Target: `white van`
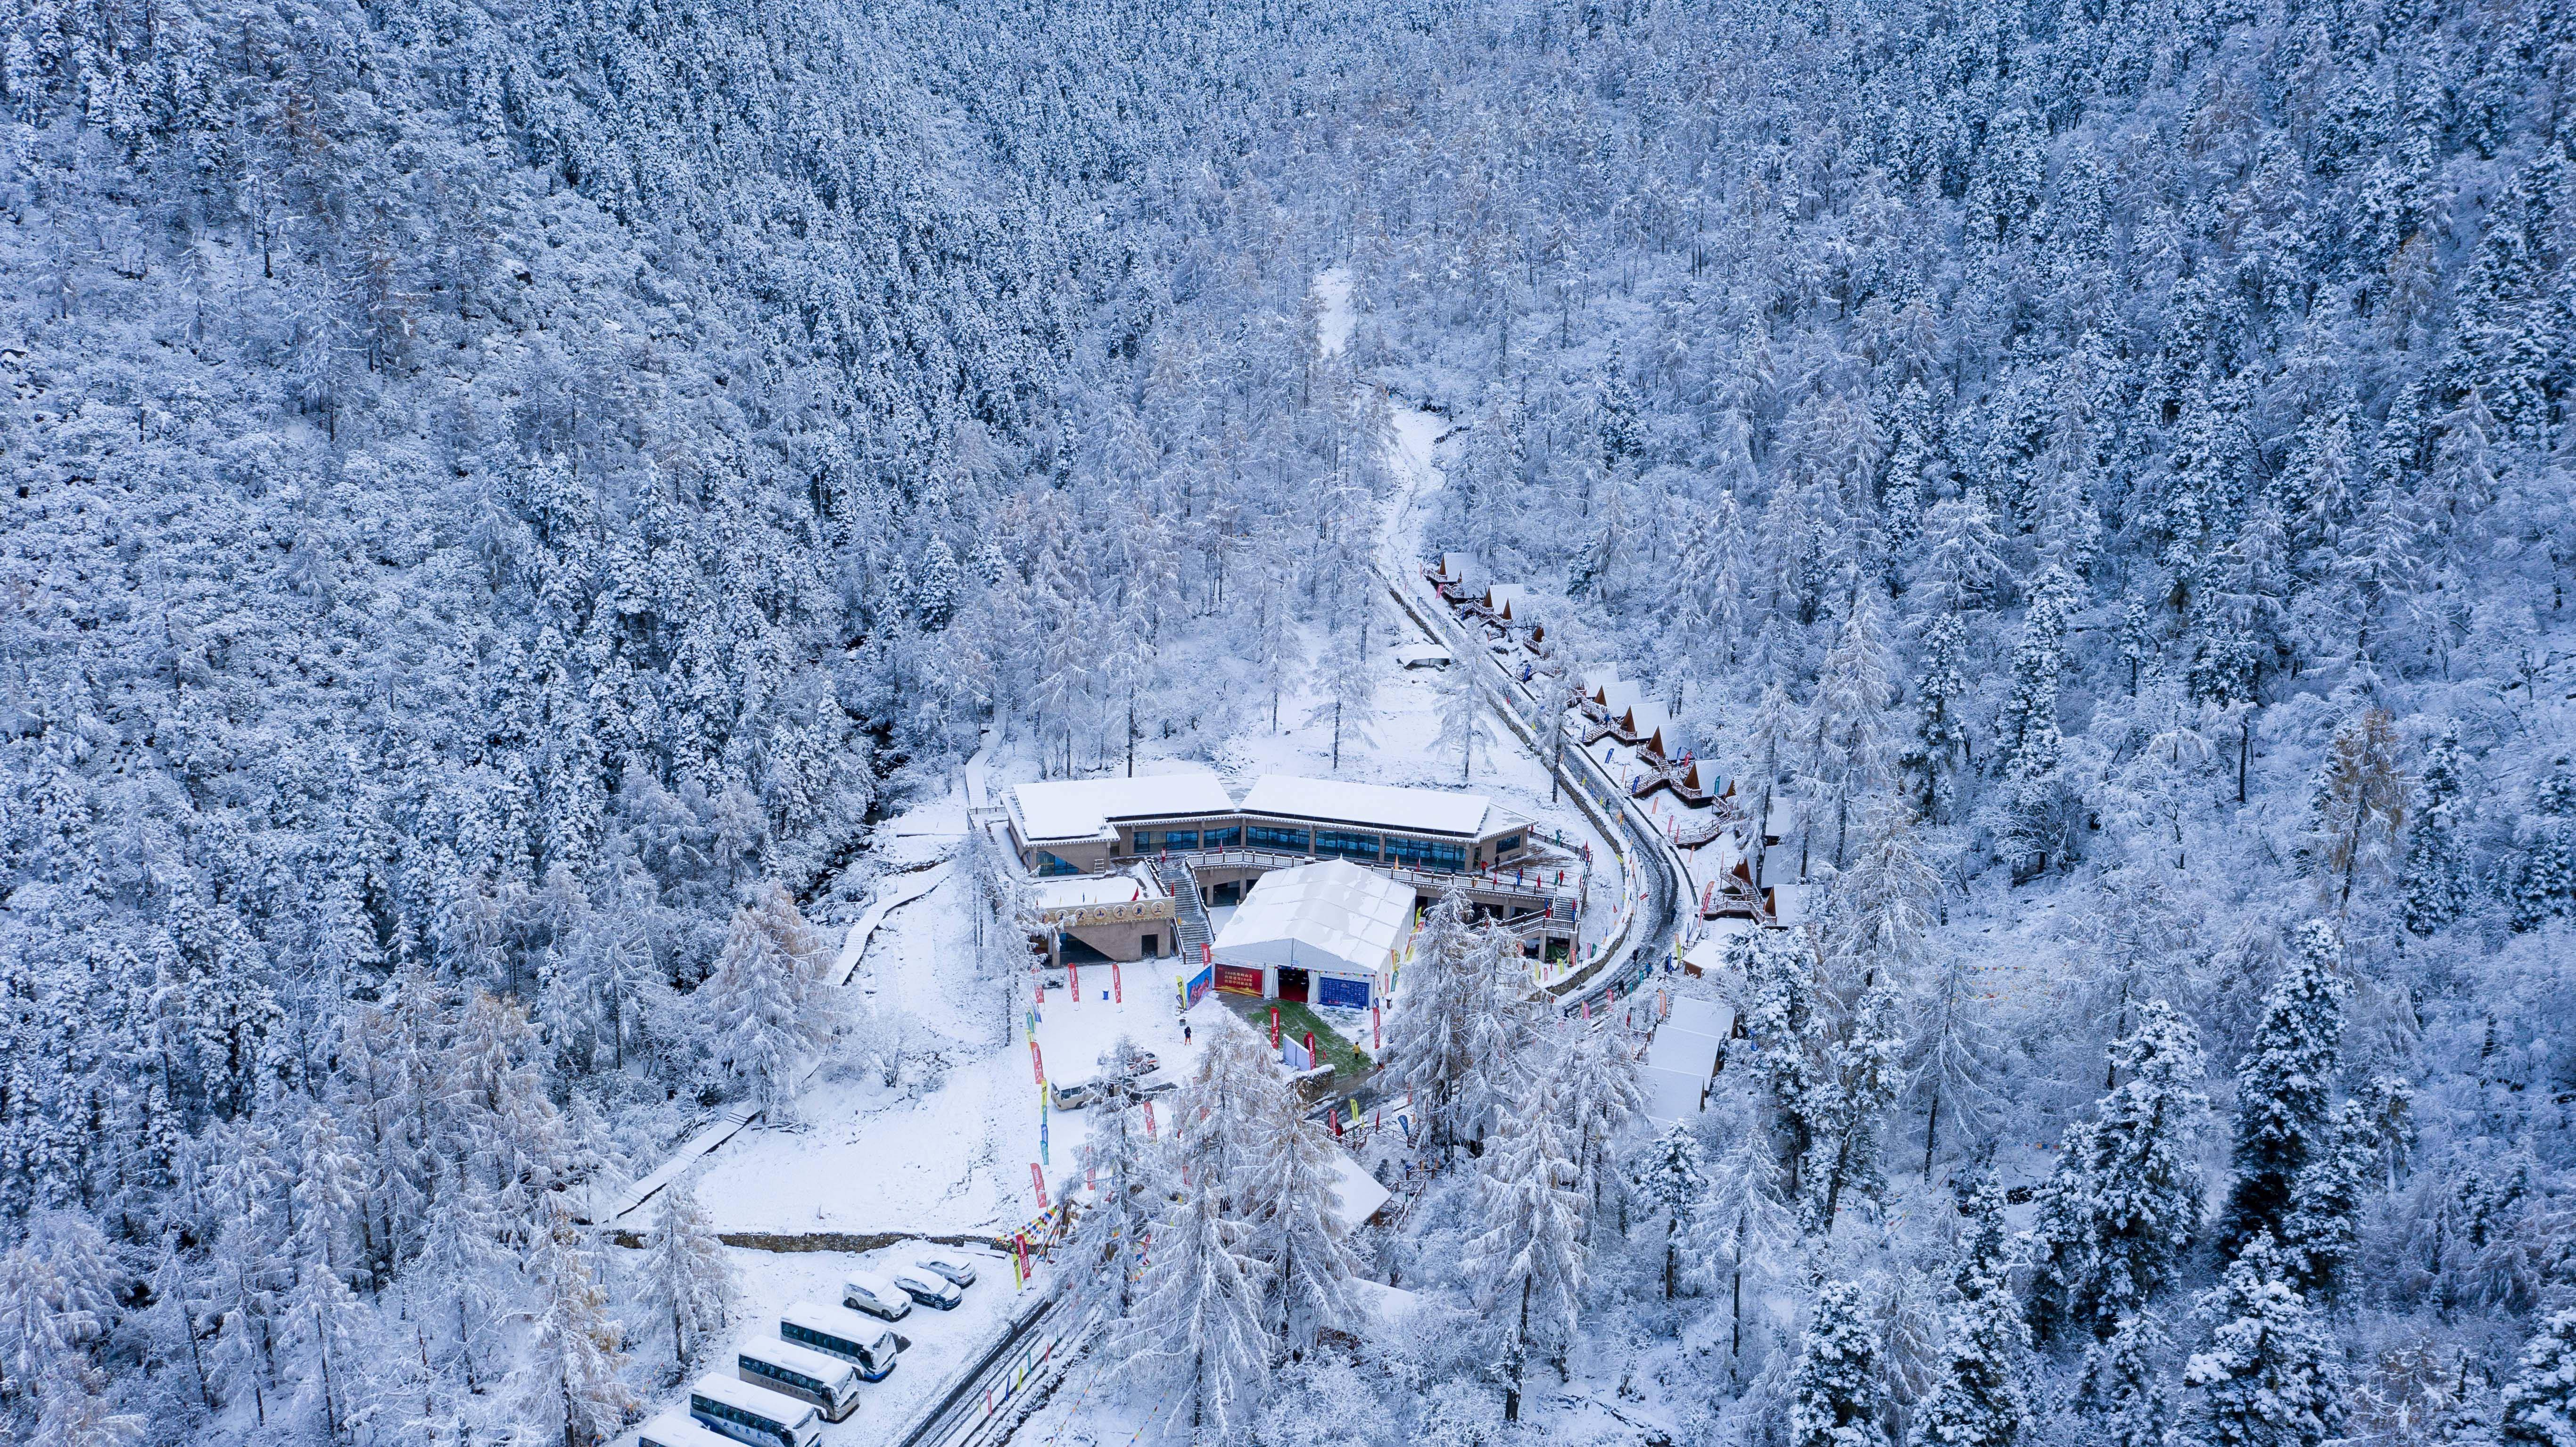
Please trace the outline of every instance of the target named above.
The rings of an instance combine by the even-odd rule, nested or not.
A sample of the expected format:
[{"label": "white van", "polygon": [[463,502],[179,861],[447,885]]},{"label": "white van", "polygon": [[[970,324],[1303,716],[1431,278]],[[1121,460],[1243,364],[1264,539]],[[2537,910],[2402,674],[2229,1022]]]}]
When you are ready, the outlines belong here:
[{"label": "white van", "polygon": [[857,1369],[849,1361],[792,1342],[753,1340],[737,1350],[738,1369],[743,1381],[811,1403],[829,1423],[846,1419],[857,1405],[860,1385]]},{"label": "white van", "polygon": [[850,1361],[865,1381],[882,1381],[896,1366],[900,1340],[893,1331],[857,1313],[840,1308],[800,1301],[787,1307],[782,1314],[779,1331],[783,1340]]},{"label": "white van", "polygon": [[760,1389],[737,1379],[711,1373],[692,1383],[689,1399],[689,1413],[699,1421],[732,1440],[756,1447],[817,1447],[821,1439],[822,1420],[815,1408],[795,1399]]},{"label": "white van", "polygon": [[891,1321],[903,1319],[913,1307],[910,1295],[883,1276],[868,1272],[857,1272],[846,1279],[843,1291],[843,1306]]},{"label": "white van", "polygon": [[734,1441],[713,1431],[681,1409],[674,1408],[659,1415],[639,1429],[637,1447],[739,1447]]}]

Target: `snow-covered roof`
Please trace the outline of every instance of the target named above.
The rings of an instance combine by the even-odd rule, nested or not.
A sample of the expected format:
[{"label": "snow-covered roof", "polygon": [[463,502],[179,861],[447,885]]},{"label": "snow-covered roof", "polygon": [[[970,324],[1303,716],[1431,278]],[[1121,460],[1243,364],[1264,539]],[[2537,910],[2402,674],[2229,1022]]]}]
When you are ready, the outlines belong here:
[{"label": "snow-covered roof", "polygon": [[1661,703],[1641,698],[1628,709],[1633,730],[1641,736],[1663,735],[1665,744],[1670,745],[1675,741],[1674,719]]},{"label": "snow-covered roof", "polygon": [[1215,958],[1228,963],[1301,966],[1366,973],[1384,969],[1412,927],[1415,891],[1377,872],[1346,861],[1336,860],[1268,872],[1259,878],[1213,942]]},{"label": "snow-covered roof", "polygon": [[1339,1194],[1339,1218],[1346,1227],[1355,1228],[1369,1219],[1391,1198],[1391,1191],[1368,1174],[1358,1161],[1345,1151],[1335,1150],[1333,1154],[1337,1177],[1336,1188]]},{"label": "snow-covered roof", "polygon": [[1620,676],[1617,667],[1601,667],[1584,671],[1581,675],[1581,683],[1587,693],[1599,692],[1618,682]]},{"label": "snow-covered roof", "polygon": [[1438,644],[1424,642],[1401,646],[1393,650],[1394,657],[1401,664],[1406,666],[1434,662],[1446,664],[1454,660],[1449,649]]},{"label": "snow-covered roof", "polygon": [[1040,910],[1054,910],[1165,897],[1165,890],[1142,865],[1127,870],[1099,876],[1078,876],[1041,879],[1030,885],[1032,906]]},{"label": "snow-covered roof", "polygon": [[1634,681],[1614,678],[1602,682],[1600,689],[1606,711],[1614,718],[1630,710],[1642,700],[1642,688]]},{"label": "snow-covered roof", "polygon": [[736,1443],[704,1426],[681,1407],[672,1407],[639,1429],[636,1439],[637,1447],[739,1447]]},{"label": "snow-covered roof", "polygon": [[1734,1010],[1722,1002],[1696,997],[1679,997],[1672,1000],[1669,1013],[1664,1023],[1665,1028],[1724,1039],[1731,1034],[1734,1021]]},{"label": "snow-covered roof", "polygon": [[1444,552],[1439,559],[1439,567],[1443,577],[1453,582],[1463,580],[1468,570],[1469,560],[1465,554],[1457,552]]},{"label": "snow-covered roof", "polygon": [[1112,836],[1112,823],[1135,818],[1231,812],[1235,805],[1214,772],[1198,769],[1158,775],[1024,783],[1014,787],[1011,808],[1023,839],[1031,842],[1093,840]]},{"label": "snow-covered roof", "polygon": [[1267,775],[1257,779],[1241,804],[1245,811],[1405,831],[1474,836],[1481,831],[1492,810],[1485,796],[1431,789],[1361,783],[1283,775]]},{"label": "snow-covered roof", "polygon": [[1640,1065],[1639,1084],[1645,1097],[1643,1115],[1655,1124],[1668,1126],[1696,1114],[1702,1109],[1707,1079],[1684,1072],[1650,1065]]},{"label": "snow-covered roof", "polygon": [[1486,591],[1486,606],[1495,612],[1513,615],[1516,620],[1528,613],[1528,590],[1524,585],[1508,584],[1493,584]]},{"label": "snow-covered roof", "polygon": [[1354,1275],[1346,1282],[1352,1301],[1380,1326],[1401,1331],[1426,1304],[1426,1299],[1411,1290],[1392,1286]]}]

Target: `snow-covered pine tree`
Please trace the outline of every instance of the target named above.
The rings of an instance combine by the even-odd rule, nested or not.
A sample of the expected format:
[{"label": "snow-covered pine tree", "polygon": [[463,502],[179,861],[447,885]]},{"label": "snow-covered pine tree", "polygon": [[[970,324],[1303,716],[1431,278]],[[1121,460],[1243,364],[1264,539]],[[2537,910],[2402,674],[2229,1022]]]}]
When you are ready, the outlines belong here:
[{"label": "snow-covered pine tree", "polygon": [[2401,874],[2404,893],[2404,919],[2409,930],[2427,935],[2458,918],[2473,897],[2474,874],[2467,856],[2469,822],[2475,810],[2470,788],[2472,765],[2460,743],[2458,724],[2453,721],[2426,743],[2417,786],[2415,821],[2408,834]]},{"label": "snow-covered pine tree", "polygon": [[2402,770],[2393,718],[2384,709],[2363,709],[2338,728],[2321,763],[2311,796],[2307,848],[2320,899],[2340,914],[2349,911],[2353,891],[2360,880],[2384,877],[2394,864],[2413,785]]},{"label": "snow-covered pine tree", "polygon": [[533,1301],[526,1353],[517,1370],[514,1395],[520,1420],[549,1440],[559,1440],[567,1447],[591,1447],[613,1435],[640,1403],[623,1378],[625,1328],[613,1317],[599,1264],[561,1192],[542,1191],[524,1269]]},{"label": "snow-covered pine tree", "polygon": [[1250,1427],[1268,1382],[1272,1342],[1264,1327],[1263,1299],[1267,1270],[1243,1249],[1251,1227],[1226,1214],[1217,1191],[1197,1184],[1185,1187],[1161,1214],[1152,1234],[1153,1250],[1132,1306],[1110,1331],[1109,1356],[1118,1374],[1168,1402],[1173,1420],[1220,1441],[1239,1439]]},{"label": "snow-covered pine tree", "polygon": [[1790,936],[1759,932],[1729,944],[1729,962],[1745,978],[1752,1003],[1745,1021],[1753,1047],[1751,1069],[1763,1089],[1790,1197],[1800,1197],[1803,1172],[1820,1133],[1819,1115],[1828,1089],[1828,1000],[1816,982],[1814,957]]},{"label": "snow-covered pine tree", "polygon": [[1595,1218],[1600,1214],[1602,1186],[1615,1182],[1615,1154],[1621,1134],[1645,1106],[1636,1060],[1614,1030],[1605,1026],[1579,1029],[1557,1052],[1557,1063],[1550,1073],[1577,1169],[1576,1190],[1585,1197]]},{"label": "snow-covered pine tree", "polygon": [[1345,738],[1371,742],[1370,726],[1375,720],[1376,682],[1369,642],[1371,616],[1369,595],[1362,591],[1353,604],[1359,616],[1345,621],[1332,634],[1319,661],[1321,699],[1304,720],[1308,725],[1329,725],[1332,770],[1337,774]]},{"label": "snow-covered pine tree", "polygon": [[1707,1187],[1692,1217],[1692,1245],[1728,1286],[1730,1322],[1729,1377],[1735,1380],[1743,1354],[1744,1295],[1748,1271],[1760,1272],[1787,1254],[1798,1238],[1796,1215],[1782,1193],[1778,1166],[1770,1140],[1748,1107],[1706,1116],[1705,1136],[1719,1143],[1710,1156]]},{"label": "snow-covered pine tree", "polygon": [[2285,970],[2267,997],[2264,1012],[2237,1073],[2232,1183],[2221,1229],[2222,1247],[2232,1250],[2259,1233],[2277,1235],[2289,1210],[2297,1176],[2326,1143],[2328,1095],[2334,1080],[2343,1021],[2342,945],[2331,926],[2318,919],[2299,926]]},{"label": "snow-covered pine tree", "polygon": [[[1134,1301],[1134,1265],[1159,1203],[1170,1195],[1166,1156],[1145,1129],[1139,1100],[1125,1092],[1115,1092],[1094,1108],[1083,1147],[1083,1165],[1097,1191],[1088,1209],[1078,1215],[1072,1258],[1096,1269],[1109,1286],[1104,1299],[1122,1316]],[[1099,1060],[1103,1079],[1127,1079],[1141,1073],[1133,1041],[1122,1035]]]},{"label": "snow-covered pine tree", "polygon": [[1687,1123],[1676,1121],[1646,1142],[1628,1164],[1627,1184],[1634,1200],[1662,1222],[1664,1247],[1662,1269],[1663,1296],[1669,1301],[1676,1296],[1680,1262],[1680,1243],[1683,1229],[1706,1189],[1707,1180],[1699,1166],[1699,1142]]},{"label": "snow-covered pine tree", "polygon": [[1847,858],[1851,824],[1884,785],[1893,749],[1884,727],[1892,697],[1886,650],[1875,592],[1866,587],[1857,589],[1834,645],[1823,661],[1808,708],[1805,755],[1820,809],[1831,817],[1834,864],[1839,870]]},{"label": "snow-covered pine tree", "polygon": [[2099,1103],[2093,1119],[2068,1128],[2053,1175],[2041,1193],[2034,1232],[2038,1266],[2032,1304],[2035,1323],[2045,1336],[2069,1322],[2104,1336],[2171,1284],[2200,1221],[2203,1191],[2196,1140],[2207,1105],[2197,1086],[2204,1070],[2195,1032],[2189,1022],[2159,999],[2139,1007],[2135,1029],[2114,1046],[2114,1069],[2126,1078]]},{"label": "snow-covered pine tree", "polygon": [[1882,1447],[1888,1439],[1882,1418],[1886,1403],[1876,1333],[1864,1287],[1854,1281],[1830,1280],[1821,1284],[1811,1305],[1789,1384],[1789,1441],[1792,1447]]},{"label": "snow-covered pine tree", "polygon": [[640,1267],[642,1300],[659,1321],[669,1322],[673,1368],[676,1375],[730,1318],[736,1290],[735,1273],[723,1245],[686,1179],[672,1181],[660,1193]]},{"label": "snow-covered pine tree", "polygon": [[1993,1120],[1999,1098],[1986,1082],[1995,1069],[1996,1045],[1977,992],[1971,987],[1966,956],[1953,952],[1917,991],[1904,1060],[1906,1094],[1922,1100],[1925,1112],[1923,1175],[1929,1181],[1947,1111],[1951,1134],[1974,1136]]},{"label": "snow-covered pine tree", "polygon": [[1828,1235],[1848,1197],[1858,1196],[1876,1201],[1886,1186],[1879,1156],[1880,1127],[1903,1082],[1899,997],[1894,983],[1884,980],[1866,989],[1852,1011],[1841,1038],[1833,1043],[1815,1111],[1816,1144],[1805,1199],[1807,1223],[1812,1231]]},{"label": "snow-covered pine tree", "polygon": [[2029,1436],[2034,1419],[2022,1385],[2029,1342],[2021,1309],[2005,1278],[2011,1266],[2002,1220],[2003,1192],[1989,1180],[1962,1202],[1963,1221],[1953,1281],[1957,1301],[1948,1321],[1939,1375],[1932,1391],[1912,1417],[1909,1441],[1921,1447],[2009,1447]]},{"label": "snow-covered pine tree", "polygon": [[1436,753],[1457,758],[1460,770],[1459,781],[1462,786],[1471,781],[1477,755],[1487,748],[1484,702],[1472,670],[1462,662],[1452,666],[1439,689],[1438,728],[1434,746]]},{"label": "snow-covered pine tree", "polygon": [[1357,1268],[1339,1212],[1336,1160],[1339,1150],[1323,1125],[1306,1116],[1294,1085],[1275,1075],[1267,1101],[1247,1102],[1259,1115],[1238,1192],[1238,1208],[1252,1229],[1247,1252],[1265,1265],[1265,1291],[1271,1306],[1266,1318],[1276,1338],[1299,1348],[1311,1348],[1322,1330],[1348,1327],[1356,1312],[1347,1283]]},{"label": "snow-covered pine tree", "polygon": [[2292,1283],[2318,1303],[2336,1302],[2344,1285],[2344,1273],[2357,1248],[2362,1205],[2382,1172],[2379,1127],[2364,1101],[2349,1098],[2335,1107],[2320,1145],[2297,1176],[2285,1224],[2285,1253],[2292,1266]]},{"label": "snow-covered pine tree", "polygon": [[806,1067],[832,1036],[842,1010],[844,993],[824,978],[832,954],[798,910],[782,884],[766,883],[733,916],[715,971],[697,993],[696,1000],[715,1036],[721,1061],[775,1125],[795,1120],[794,1092]]},{"label": "snow-covered pine tree", "polygon": [[1263,1137],[1277,1114],[1276,1099],[1285,1082],[1279,1062],[1251,1027],[1227,1011],[1210,1020],[1204,1030],[1206,1040],[1183,1103],[1172,1125],[1171,1158],[1183,1193],[1206,1193],[1221,1202],[1233,1220],[1248,1215],[1243,1195],[1248,1174],[1263,1148]]},{"label": "snow-covered pine tree", "polygon": [[2339,1352],[2304,1296],[2289,1281],[2290,1265],[2268,1232],[2259,1232],[2246,1241],[2219,1284],[2199,1297],[2195,1309],[2213,1328],[2209,1348],[2190,1356],[2182,1380],[2199,1395],[2188,1407],[2177,1433],[2179,1441],[2201,1447],[2318,1447],[2341,1426],[2344,1377]]},{"label": "snow-covered pine tree", "polygon": [[494,1337],[516,1287],[515,1260],[502,1241],[505,1227],[478,1172],[459,1174],[443,1170],[434,1204],[429,1211],[423,1247],[406,1279],[413,1317],[423,1330],[422,1349],[437,1352],[444,1362],[449,1352],[468,1393],[480,1393],[498,1344]]},{"label": "snow-covered pine tree", "polygon": [[1916,809],[1928,820],[1945,823],[1956,811],[1958,783],[1969,762],[1970,740],[1962,711],[1969,686],[1966,671],[1967,629],[1958,612],[1944,612],[1933,616],[1922,632],[1919,660],[1913,682],[1917,714],[1914,744],[1906,762],[1921,775]]},{"label": "snow-covered pine tree", "polygon": [[2576,1310],[2561,1310],[2550,1313],[2524,1347],[2514,1374],[2502,1389],[2497,1437],[2519,1447],[2576,1447]]},{"label": "snow-covered pine tree", "polygon": [[2549,765],[2534,785],[2531,815],[2517,832],[2515,858],[2505,873],[2505,886],[2513,929],[2526,932],[2576,907],[2576,756],[2560,755]]},{"label": "snow-covered pine tree", "polygon": [[1414,939],[1412,958],[1403,967],[1388,1025],[1387,1063],[1392,1083],[1409,1091],[1429,1148],[1453,1151],[1460,1138],[1459,1099],[1461,1085],[1471,1072],[1467,1017],[1473,1003],[1468,961],[1476,942],[1463,892],[1453,886],[1432,905]]},{"label": "snow-covered pine tree", "polygon": [[1924,859],[1912,820],[1901,806],[1875,806],[1862,823],[1860,849],[1834,881],[1827,905],[1828,948],[1844,988],[1866,988],[1883,980],[1905,987],[1911,984],[1931,928],[1941,882]]},{"label": "snow-covered pine tree", "polygon": [[2162,1327],[2152,1312],[2126,1316],[2107,1339],[2087,1347],[2072,1406],[2092,1442],[2104,1447],[2165,1447],[2171,1422],[2170,1406],[2156,1359],[2163,1349]]},{"label": "snow-covered pine tree", "polygon": [[1563,1353],[1573,1337],[1585,1273],[1582,1198],[1575,1189],[1578,1170],[1555,1103],[1543,1100],[1502,1118],[1496,1136],[1488,1142],[1480,1185],[1479,1234],[1469,1241],[1466,1264],[1479,1310],[1499,1333],[1505,1421],[1518,1422],[1524,1381],[1532,1352]]}]

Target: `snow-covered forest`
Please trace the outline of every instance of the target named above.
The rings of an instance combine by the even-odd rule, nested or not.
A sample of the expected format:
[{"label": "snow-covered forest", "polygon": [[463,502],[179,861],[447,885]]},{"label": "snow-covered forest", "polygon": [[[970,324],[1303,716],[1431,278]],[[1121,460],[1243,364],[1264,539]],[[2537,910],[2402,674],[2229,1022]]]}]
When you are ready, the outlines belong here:
[{"label": "snow-covered forest", "polygon": [[[488,0],[21,0],[0,18],[0,588],[0,1441],[602,1444],[703,1354],[732,1290],[705,1212],[674,1188],[621,1245],[584,1214],[718,1108],[758,1104],[784,1125],[813,1067],[902,1077],[917,1031],[824,983],[825,934],[881,876],[879,824],[948,788],[988,741],[1050,775],[1218,754],[1306,695],[1365,719],[1392,408],[1447,419],[1423,543],[1531,590],[1560,649],[1645,682],[1746,799],[1772,800],[1821,903],[1736,949],[1745,1027],[1697,1124],[1646,1131],[1624,1055],[1504,987],[1501,946],[1435,909],[1387,1034],[1441,1170],[1396,1228],[1345,1234],[1319,1193],[1323,1142],[1247,1036],[1211,1040],[1191,1079],[1217,1124],[1092,1131],[1117,1202],[1171,1247],[1110,1298],[1111,1402],[1189,1401],[1151,1430],[1212,1441],[1476,1443],[1555,1435],[1775,1447],[2576,1442],[2576,716],[2576,488],[2576,11],[2534,0],[1936,1],[746,0],[515,7]],[[1441,1320],[1377,1334],[1353,1288],[1395,1278]],[[1330,346],[1316,276],[1348,277],[1357,326]]]}]

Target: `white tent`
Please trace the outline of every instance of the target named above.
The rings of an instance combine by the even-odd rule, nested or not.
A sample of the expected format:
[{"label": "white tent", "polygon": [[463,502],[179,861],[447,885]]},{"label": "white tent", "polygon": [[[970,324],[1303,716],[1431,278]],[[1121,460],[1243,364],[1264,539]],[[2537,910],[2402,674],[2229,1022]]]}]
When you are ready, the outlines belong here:
[{"label": "white tent", "polygon": [[1277,997],[1279,968],[1307,970],[1313,1003],[1364,1008],[1386,988],[1386,975],[1411,928],[1415,904],[1413,889],[1349,861],[1336,860],[1268,872],[1257,880],[1214,941],[1213,954],[1219,964],[1262,969],[1265,995]]}]

